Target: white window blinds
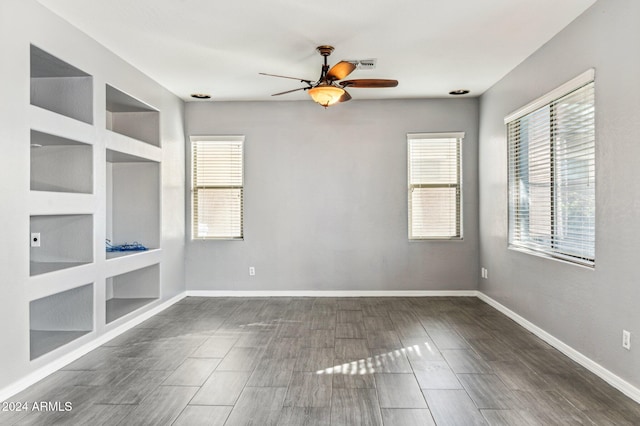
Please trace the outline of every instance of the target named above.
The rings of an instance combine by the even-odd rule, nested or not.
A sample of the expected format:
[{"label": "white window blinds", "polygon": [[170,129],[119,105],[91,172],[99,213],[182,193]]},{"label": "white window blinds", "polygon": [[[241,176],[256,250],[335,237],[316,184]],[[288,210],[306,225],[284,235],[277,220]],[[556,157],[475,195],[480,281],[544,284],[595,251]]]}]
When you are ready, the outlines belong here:
[{"label": "white window blinds", "polygon": [[243,239],[243,137],[232,137],[192,137],[192,221],[193,225],[192,238],[197,239]]},{"label": "white window blinds", "polygon": [[544,105],[516,117],[507,122],[509,158],[509,242],[511,247],[525,249],[582,264],[593,265],[595,260],[595,128],[593,71],[573,80],[573,87],[566,86]]},{"label": "white window blinds", "polygon": [[448,133],[446,134],[408,134],[408,191],[409,239],[458,239],[462,237],[461,226],[461,145],[464,133]]}]

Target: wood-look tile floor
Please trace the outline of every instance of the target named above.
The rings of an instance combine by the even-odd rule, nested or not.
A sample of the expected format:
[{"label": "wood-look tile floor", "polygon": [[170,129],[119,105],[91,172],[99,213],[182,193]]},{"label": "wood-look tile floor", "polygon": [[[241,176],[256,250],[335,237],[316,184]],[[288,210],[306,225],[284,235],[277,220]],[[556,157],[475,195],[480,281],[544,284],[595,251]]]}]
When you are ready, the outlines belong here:
[{"label": "wood-look tile floor", "polygon": [[640,406],[489,306],[475,298],[187,298],[10,399],[14,402],[70,402],[73,410],[0,412],[0,424],[35,425],[276,425],[566,425],[640,425]]}]

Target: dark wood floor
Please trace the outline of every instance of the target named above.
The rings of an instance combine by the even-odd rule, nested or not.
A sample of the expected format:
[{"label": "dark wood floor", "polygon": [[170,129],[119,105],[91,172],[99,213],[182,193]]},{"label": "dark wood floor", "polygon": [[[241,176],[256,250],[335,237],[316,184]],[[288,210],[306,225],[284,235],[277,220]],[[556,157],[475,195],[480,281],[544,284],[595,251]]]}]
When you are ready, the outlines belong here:
[{"label": "dark wood floor", "polygon": [[640,425],[640,406],[477,298],[214,298],[187,298],[59,371],[10,400],[24,402],[55,401],[72,403],[72,411],[0,413],[0,424],[147,425],[421,425]]}]

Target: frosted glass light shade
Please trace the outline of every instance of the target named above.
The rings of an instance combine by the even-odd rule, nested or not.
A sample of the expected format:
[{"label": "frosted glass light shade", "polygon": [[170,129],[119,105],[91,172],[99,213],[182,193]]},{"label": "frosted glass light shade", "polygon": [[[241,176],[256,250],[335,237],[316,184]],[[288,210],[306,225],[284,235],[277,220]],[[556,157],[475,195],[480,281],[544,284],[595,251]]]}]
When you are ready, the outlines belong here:
[{"label": "frosted glass light shade", "polygon": [[327,84],[322,84],[308,90],[309,94],[314,101],[326,108],[327,107],[337,103],[345,92],[342,88]]}]

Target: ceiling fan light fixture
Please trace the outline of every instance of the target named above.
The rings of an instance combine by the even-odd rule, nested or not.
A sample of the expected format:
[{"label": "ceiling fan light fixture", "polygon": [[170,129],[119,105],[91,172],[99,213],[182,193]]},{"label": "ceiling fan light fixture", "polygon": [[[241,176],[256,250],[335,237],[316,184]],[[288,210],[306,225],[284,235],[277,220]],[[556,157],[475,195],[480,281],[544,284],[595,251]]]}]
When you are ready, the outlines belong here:
[{"label": "ceiling fan light fixture", "polygon": [[309,94],[314,101],[319,104],[325,107],[325,108],[339,102],[341,98],[344,94],[345,90],[339,87],[329,84],[324,83],[319,85],[308,90]]}]

